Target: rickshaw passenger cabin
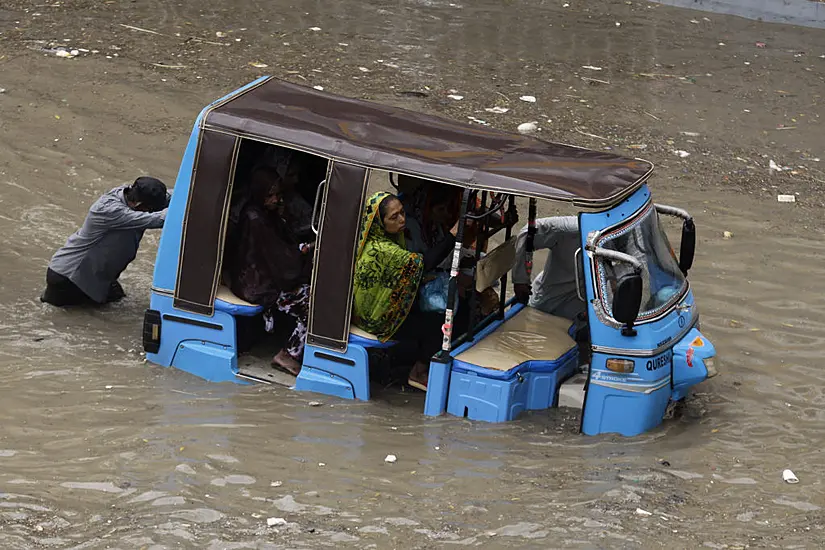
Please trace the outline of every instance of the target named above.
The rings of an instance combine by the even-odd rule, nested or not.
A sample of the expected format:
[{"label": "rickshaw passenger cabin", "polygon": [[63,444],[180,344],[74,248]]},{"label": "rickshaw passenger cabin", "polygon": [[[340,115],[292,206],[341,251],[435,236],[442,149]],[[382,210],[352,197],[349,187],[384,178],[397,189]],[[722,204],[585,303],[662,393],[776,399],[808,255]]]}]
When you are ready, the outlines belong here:
[{"label": "rickshaw passenger cabin", "polygon": [[[469,219],[469,198],[500,196],[514,209],[514,196],[530,199],[529,225],[535,223],[536,199],[568,203],[580,208],[581,250],[576,254],[582,298],[586,301],[592,358],[583,392],[583,432],[590,434],[613,432],[634,435],[658,426],[670,401],[683,398],[689,387],[707,378],[714,353],[711,343],[699,334],[692,293],[685,277],[693,252],[680,279],[673,274],[673,258],[663,257],[659,213],[692,221],[682,210],[653,206],[646,183],[654,167],[646,161],[544,141],[336,95],[264,77],[205,107],[196,122],[182,161],[157,256],[150,307],[144,319],[144,346],[151,362],[178,368],[214,382],[272,381],[258,372],[244,371],[239,361],[245,333],[258,324],[263,307],[240,300],[224,285],[222,275],[229,211],[250,159],[263,147],[282,147],[314,159],[303,195],[313,201],[313,230],[316,234],[308,331],[303,366],[294,388],[347,398],[370,399],[369,349],[393,346],[351,325],[352,279],[360,221],[371,171],[384,171],[463,188],[462,219]],[[448,414],[493,422],[515,419],[522,411],[545,409],[556,405],[560,386],[578,371],[579,357],[570,322],[502,297],[499,310],[485,319],[477,319],[464,336],[451,333],[456,300],[455,263],[445,321],[444,347],[431,364],[425,411],[428,415]],[[509,226],[503,243],[477,262],[475,284],[479,292],[499,283],[503,295],[514,260],[513,240]],[[651,311],[633,312],[635,296],[646,292],[657,302]],[[659,266],[653,298],[646,258]],[[630,232],[636,238],[633,251],[613,235]],[[683,232],[683,256],[690,232]]]}]

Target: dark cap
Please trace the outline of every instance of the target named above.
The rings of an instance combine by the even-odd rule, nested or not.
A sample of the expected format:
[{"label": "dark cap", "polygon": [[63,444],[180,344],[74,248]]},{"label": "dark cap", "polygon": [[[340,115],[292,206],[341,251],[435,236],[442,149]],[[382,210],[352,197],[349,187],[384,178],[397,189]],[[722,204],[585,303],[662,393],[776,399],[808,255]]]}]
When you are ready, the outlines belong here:
[{"label": "dark cap", "polygon": [[130,189],[130,200],[140,203],[146,210],[153,211],[160,211],[167,207],[167,187],[163,182],[156,178],[143,176],[136,179]]}]

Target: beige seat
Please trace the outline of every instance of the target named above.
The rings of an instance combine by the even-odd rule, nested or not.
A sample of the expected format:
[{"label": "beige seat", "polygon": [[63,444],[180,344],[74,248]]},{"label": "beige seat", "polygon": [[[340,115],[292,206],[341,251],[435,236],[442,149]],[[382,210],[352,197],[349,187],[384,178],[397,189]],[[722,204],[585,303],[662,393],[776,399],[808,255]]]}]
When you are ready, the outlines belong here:
[{"label": "beige seat", "polygon": [[258,307],[258,305],[246,301],[238,297],[225,285],[220,285],[216,295],[216,299],[220,300],[233,305],[250,307],[254,308]]},{"label": "beige seat", "polygon": [[572,323],[569,319],[554,316],[526,306],[524,309],[498,327],[495,331],[466,351],[458,355],[454,359],[493,370],[508,371],[525,362],[543,360],[549,361],[557,359],[577,345],[567,332]]}]

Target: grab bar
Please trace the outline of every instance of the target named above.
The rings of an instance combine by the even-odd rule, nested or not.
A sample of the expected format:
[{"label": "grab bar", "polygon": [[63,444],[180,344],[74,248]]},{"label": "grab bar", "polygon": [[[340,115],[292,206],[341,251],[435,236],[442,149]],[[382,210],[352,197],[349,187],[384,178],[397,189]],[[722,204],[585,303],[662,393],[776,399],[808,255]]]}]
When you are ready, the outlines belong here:
[{"label": "grab bar", "polygon": [[319,184],[316,190],[316,195],[314,203],[311,224],[311,229],[317,236],[319,231],[318,225],[319,203],[321,196],[326,180],[322,180]]},{"label": "grab bar", "polygon": [[679,208],[666,205],[659,204],[655,204],[656,211],[662,214],[675,217],[680,218],[684,220],[689,220],[693,217],[685,210]]},{"label": "grab bar", "polygon": [[575,280],[577,295],[580,300],[584,302],[586,301],[581,292],[581,287],[579,277],[579,269],[581,265],[580,260],[581,253],[582,249],[578,248],[574,255],[574,262],[575,276]]}]

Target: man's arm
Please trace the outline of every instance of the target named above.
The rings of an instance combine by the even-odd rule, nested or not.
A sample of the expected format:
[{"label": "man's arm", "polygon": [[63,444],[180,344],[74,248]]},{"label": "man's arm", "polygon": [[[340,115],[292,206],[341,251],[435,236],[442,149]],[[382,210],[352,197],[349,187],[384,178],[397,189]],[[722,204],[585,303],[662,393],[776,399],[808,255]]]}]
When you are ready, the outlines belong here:
[{"label": "man's arm", "polygon": [[100,227],[111,230],[146,229],[158,229],[163,227],[167,211],[166,209],[159,212],[143,212],[131,209],[125,204],[118,201],[105,201],[94,204],[90,210],[89,215],[94,224]]}]

